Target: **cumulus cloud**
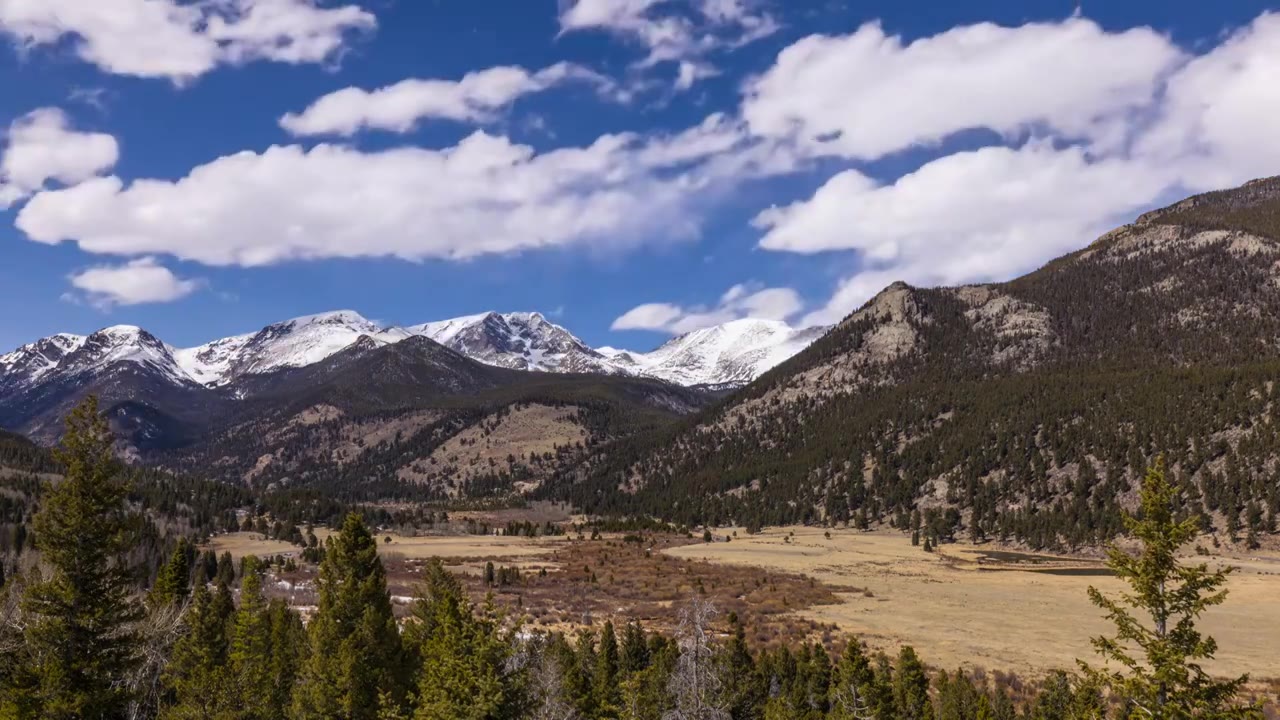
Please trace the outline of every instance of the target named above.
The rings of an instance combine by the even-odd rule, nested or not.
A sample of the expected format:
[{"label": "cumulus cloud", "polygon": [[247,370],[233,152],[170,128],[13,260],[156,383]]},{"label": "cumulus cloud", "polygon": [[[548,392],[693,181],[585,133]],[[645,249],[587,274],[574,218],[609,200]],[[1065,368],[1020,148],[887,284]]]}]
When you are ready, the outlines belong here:
[{"label": "cumulus cloud", "polygon": [[755,134],[790,139],[812,154],[870,160],[914,146],[936,143],[961,130],[984,128],[1009,135],[1034,128],[1073,138],[1114,141],[1117,123],[1152,101],[1161,77],[1180,60],[1182,54],[1168,39],[1145,27],[1111,34],[1089,20],[1075,18],[1063,22],[1006,27],[989,24],[962,26],[906,44],[901,37],[887,35],[879,24],[871,23],[846,36],[808,36],[785,49],[767,72],[749,83],[742,113]]},{"label": "cumulus cloud", "polygon": [[1280,16],[1266,14],[1198,58],[1184,55],[1163,38],[1145,29],[1109,34],[1078,17],[1058,24],[1002,28],[986,25],[955,29],[906,45],[872,25],[840,38],[809,38],[781,53],[776,66],[749,87],[743,115],[753,131],[793,143],[801,155],[873,160],[910,147],[936,143],[959,131],[978,128],[1030,139],[939,157],[886,184],[852,169],[834,175],[807,200],[763,211],[753,221],[764,233],[759,245],[768,250],[798,253],[848,252],[857,271],[842,279],[828,304],[804,317],[805,325],[835,322],[893,281],[940,285],[1008,279],[1088,243],[1099,234],[1172,195],[1235,185],[1257,176],[1274,174],[1280,163],[1271,120],[1280,109],[1280,86],[1267,80],[1280,72]]},{"label": "cumulus cloud", "polygon": [[[218,158],[177,180],[138,180],[128,185],[118,177],[97,178],[69,188],[39,193],[24,206],[15,224],[33,240],[50,244],[72,239],[87,252],[133,256],[165,254],[210,265],[262,266],[293,260],[366,257],[461,259],[586,243],[599,248],[619,247],[660,238],[675,240],[697,236],[700,221],[694,206],[751,174],[782,171],[786,159],[750,151],[740,125],[713,116],[708,122],[673,136],[605,135],[590,145],[538,153],[532,148],[480,131],[443,150],[406,147],[370,152],[340,145],[280,146]],[[745,146],[732,163],[708,155]]]},{"label": "cumulus cloud", "polygon": [[180,278],[152,257],[144,257],[119,265],[103,265],[89,268],[69,276],[70,284],[78,291],[69,297],[78,300],[82,298],[100,309],[109,309],[115,306],[170,302],[188,296],[204,285],[201,280]]},{"label": "cumulus cloud", "polygon": [[487,122],[493,120],[499,111],[525,95],[544,91],[554,86],[573,81],[592,83],[603,92],[613,88],[608,79],[584,67],[562,62],[532,73],[520,67],[502,66],[470,73],[456,81],[433,79],[409,79],[371,91],[350,86],[321,97],[300,113],[289,113],[281,118],[280,125],[294,135],[335,135],[350,136],[363,129],[376,129],[402,133],[410,131],[420,122],[427,119],[442,119],[463,122]]},{"label": "cumulus cloud", "polygon": [[340,54],[350,34],[371,29],[377,24],[374,16],[355,5],[324,7],[314,0],[226,0],[192,3],[167,0],[5,0],[0,3],[0,30],[25,48],[70,44],[77,56],[108,73],[180,81],[198,77],[220,64],[240,64],[261,60],[295,64],[327,62]]},{"label": "cumulus cloud", "polygon": [[1205,190],[1235,185],[1252,178],[1280,173],[1280,144],[1277,140],[1276,121],[1280,113],[1280,13],[1264,14],[1206,54],[1193,59],[1169,78],[1156,120],[1140,136],[1134,154],[1177,171],[1182,185],[1192,189]]},{"label": "cumulus cloud", "polygon": [[8,143],[0,163],[0,209],[5,209],[53,181],[66,185],[72,185],[93,177],[111,168],[118,160],[119,151],[117,141],[108,134],[72,130],[68,117],[58,108],[40,108],[14,121],[8,132]]},{"label": "cumulus cloud", "polygon": [[748,284],[738,284],[729,289],[714,307],[695,306],[685,307],[669,303],[648,303],[637,306],[615,319],[611,326],[611,330],[650,330],[676,335],[745,318],[776,320],[783,321],[796,315],[803,309],[804,303],[797,292],[789,288],[762,288]]},{"label": "cumulus cloud", "polygon": [[767,231],[760,243],[765,249],[809,254],[840,249],[858,252],[860,272],[844,280],[826,307],[805,318],[805,324],[828,324],[836,321],[894,280],[927,286],[999,280],[1030,271],[1048,259],[1076,249],[1156,199],[1168,185],[1168,178],[1160,169],[1124,159],[1091,161],[1081,148],[1056,149],[1044,142],[1018,148],[990,147],[940,158],[884,186],[853,169],[830,178],[810,199],[760,213],[754,223]]},{"label": "cumulus cloud", "polygon": [[561,4],[560,20],[561,33],[591,30],[607,32],[645,47],[648,55],[635,65],[639,68],[649,68],[662,63],[679,62],[676,89],[686,90],[699,80],[719,74],[716,69],[702,58],[714,52],[743,46],[776,32],[781,26],[753,0],[568,0]]}]

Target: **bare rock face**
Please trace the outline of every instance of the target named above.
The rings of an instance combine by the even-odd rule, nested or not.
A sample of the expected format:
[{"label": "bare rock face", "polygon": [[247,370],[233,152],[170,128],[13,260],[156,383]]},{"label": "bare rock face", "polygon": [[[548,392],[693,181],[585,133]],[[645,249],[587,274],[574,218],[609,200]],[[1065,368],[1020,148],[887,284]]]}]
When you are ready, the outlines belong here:
[{"label": "bare rock face", "polygon": [[989,361],[994,365],[1023,371],[1033,366],[1049,351],[1055,340],[1052,318],[1047,310],[1035,304],[1021,300],[989,286],[969,286],[954,289],[956,296],[969,307],[964,314],[976,331],[990,334],[997,342],[996,348],[989,356]]}]

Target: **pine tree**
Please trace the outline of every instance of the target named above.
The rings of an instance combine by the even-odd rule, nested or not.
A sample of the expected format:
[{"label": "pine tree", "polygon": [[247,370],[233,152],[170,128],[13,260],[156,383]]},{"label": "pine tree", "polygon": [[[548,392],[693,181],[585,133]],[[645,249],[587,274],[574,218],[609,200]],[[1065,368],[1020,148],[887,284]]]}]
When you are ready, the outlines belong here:
[{"label": "pine tree", "polygon": [[277,715],[267,701],[273,696],[272,656],[270,624],[262,591],[261,574],[261,563],[254,555],[244,558],[239,607],[232,620],[230,649],[228,657],[230,670],[245,720],[267,720]]},{"label": "pine tree", "polygon": [[139,664],[138,639],[133,625],[142,617],[142,604],[135,599],[132,573],[124,558],[131,544],[126,504],[127,486],[112,453],[112,439],[106,421],[99,413],[96,399],[92,395],[73,410],[66,422],[66,431],[56,456],[64,471],[64,479],[48,487],[43,506],[35,521],[37,547],[49,569],[49,575],[29,585],[22,605],[32,620],[25,635],[37,681],[34,693],[42,718],[105,718],[122,716],[129,702],[128,675]]},{"label": "pine tree", "polygon": [[[1198,522],[1195,517],[1175,518],[1179,491],[1165,479],[1163,457],[1147,472],[1141,488],[1139,514],[1125,516],[1125,527],[1142,546],[1138,555],[1131,555],[1113,544],[1108,550],[1108,567],[1132,589],[1115,600],[1090,587],[1089,597],[1117,627],[1115,636],[1094,638],[1094,646],[1107,662],[1115,661],[1121,668],[1110,672],[1080,664],[1086,675],[1127,703],[1129,717],[1162,720],[1179,718],[1261,718],[1259,707],[1235,705],[1236,696],[1249,676],[1217,682],[1206,673],[1199,662],[1213,657],[1218,647],[1212,637],[1203,637],[1194,625],[1204,611],[1225,601],[1227,592],[1223,587],[1232,568],[1210,571],[1206,564],[1186,565],[1179,561],[1176,552],[1197,534]],[[1141,653],[1130,652],[1135,645]],[[1148,625],[1141,616],[1150,617]]]},{"label": "pine tree", "polygon": [[308,628],[310,654],[302,668],[300,681],[294,693],[291,715],[296,720],[342,717],[351,720],[374,720],[378,713],[380,695],[385,693],[397,704],[404,696],[402,670],[404,666],[400,640],[387,589],[385,570],[377,554],[377,543],[358,514],[347,515],[340,532],[326,541],[326,548],[317,583],[319,598],[317,611]]},{"label": "pine tree", "polygon": [[233,711],[237,697],[227,663],[229,624],[233,608],[229,590],[220,584],[216,595],[208,591],[202,570],[198,572],[190,611],[187,618],[188,632],[177,644],[166,672],[166,683],[172,701],[160,713],[161,720],[193,720],[224,717]]},{"label": "pine tree", "polygon": [[874,717],[875,703],[875,673],[860,641],[855,638],[850,638],[836,668],[832,691],[832,717],[838,720],[870,720]]},{"label": "pine tree", "polygon": [[900,720],[931,720],[933,716],[932,707],[929,697],[929,679],[923,664],[911,646],[904,646],[900,652],[893,688],[894,701]]},{"label": "pine tree", "polygon": [[725,697],[725,705],[732,718],[751,718],[764,701],[767,689],[756,668],[754,660],[747,646],[745,628],[737,614],[730,612],[729,620],[732,631],[724,651],[718,659],[721,664],[719,675],[724,679],[722,691]]},{"label": "pine tree", "polygon": [[272,712],[267,716],[273,720],[282,720],[287,717],[291,697],[307,648],[307,634],[299,614],[290,608],[283,599],[276,598],[271,601],[266,612],[269,620],[271,643],[270,679],[271,691],[269,703]]},{"label": "pine tree", "polygon": [[620,663],[618,643],[612,622],[606,621],[601,634],[594,670],[592,677],[594,702],[597,712],[597,717],[606,718],[616,717],[620,701],[618,684]]},{"label": "pine tree", "polygon": [[650,661],[649,650],[643,629],[637,620],[628,623],[624,632],[621,648],[620,668],[623,673],[629,674],[641,671],[648,666]]},{"label": "pine tree", "polygon": [[410,639],[419,643],[419,652],[422,662],[417,690],[416,720],[499,720],[518,717],[521,710],[519,683],[506,669],[512,648],[501,636],[492,608],[486,608],[482,617],[477,617],[457,580],[448,573],[437,560],[429,565],[414,611],[414,632]]},{"label": "pine tree", "polygon": [[152,605],[180,604],[186,601],[190,593],[190,566],[191,548],[185,537],[180,539],[169,561],[162,568],[153,585],[149,598]]}]

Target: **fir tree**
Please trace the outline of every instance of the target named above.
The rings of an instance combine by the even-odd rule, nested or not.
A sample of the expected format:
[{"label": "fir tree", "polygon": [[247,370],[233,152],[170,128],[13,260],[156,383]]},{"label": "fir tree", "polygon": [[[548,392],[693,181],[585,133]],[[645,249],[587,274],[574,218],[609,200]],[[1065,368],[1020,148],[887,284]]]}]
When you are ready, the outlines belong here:
[{"label": "fir tree", "polygon": [[1195,517],[1176,518],[1175,511],[1179,504],[1178,490],[1165,479],[1163,457],[1148,469],[1141,487],[1139,513],[1125,516],[1125,527],[1142,546],[1135,556],[1112,544],[1108,551],[1108,567],[1132,589],[1115,600],[1090,587],[1089,597],[1117,627],[1115,636],[1094,638],[1095,649],[1107,661],[1121,666],[1112,672],[1080,664],[1086,674],[1128,704],[1128,717],[1158,720],[1189,718],[1261,718],[1258,707],[1235,705],[1236,695],[1246,682],[1248,675],[1225,681],[1215,681],[1199,662],[1213,657],[1217,649],[1216,641],[1201,634],[1194,625],[1204,611],[1225,601],[1227,593],[1224,587],[1232,568],[1210,571],[1206,564],[1188,565],[1179,561],[1177,551],[1197,534],[1198,522]]},{"label": "fir tree", "polygon": [[269,718],[281,720],[287,716],[293,689],[307,649],[307,638],[306,631],[299,614],[291,609],[283,599],[276,598],[271,601],[266,611],[269,619],[271,642],[270,679],[271,691],[269,702],[271,709]]},{"label": "fir tree", "polygon": [[870,661],[865,652],[860,641],[854,638],[850,638],[836,668],[832,691],[832,717],[841,720],[870,720],[874,717],[876,677]]},{"label": "fir tree", "polygon": [[618,643],[612,622],[606,621],[601,634],[594,670],[592,677],[594,702],[598,717],[605,718],[616,717],[620,700],[618,685],[620,663]]},{"label": "fir tree", "polygon": [[171,700],[160,712],[161,720],[193,720],[224,717],[234,709],[234,703],[239,699],[227,666],[229,624],[232,608],[230,594],[225,585],[220,585],[216,594],[210,593],[200,570],[193,594],[191,608],[187,618],[188,632],[176,645],[165,678]]},{"label": "fir tree", "polygon": [[232,620],[229,667],[245,720],[268,720],[280,715],[280,708],[272,708],[268,701],[273,697],[272,655],[270,621],[266,611],[266,602],[262,592],[261,563],[254,555],[244,558],[239,607]]},{"label": "fir tree", "polygon": [[43,506],[35,521],[37,547],[50,573],[28,586],[23,605],[30,618],[26,639],[37,683],[34,692],[41,718],[107,718],[123,716],[129,701],[128,676],[139,663],[138,638],[133,625],[142,617],[142,606],[134,596],[133,575],[124,558],[131,547],[130,525],[125,503],[127,487],[112,453],[112,437],[92,395],[71,412],[57,457],[64,470],[64,478],[47,489]]},{"label": "fir tree", "polygon": [[185,537],[180,539],[170,559],[161,569],[152,588],[150,599],[152,605],[180,604],[186,601],[190,593],[190,569],[191,547]]},{"label": "fir tree", "polygon": [[643,629],[637,620],[628,623],[625,629],[621,646],[620,668],[623,673],[629,674],[641,671],[649,665],[650,659],[648,646]]},{"label": "fir tree", "polygon": [[302,669],[299,684],[294,692],[291,716],[297,720],[340,717],[352,720],[372,720],[377,717],[380,699],[384,692],[396,704],[404,697],[402,670],[404,666],[399,635],[387,590],[385,570],[377,554],[377,544],[359,515],[348,514],[340,532],[328,539],[317,583],[319,599],[317,611],[308,628],[310,653]]},{"label": "fir tree", "polygon": [[929,679],[923,664],[911,646],[904,646],[900,652],[893,688],[894,702],[900,720],[932,720],[933,714],[929,696]]},{"label": "fir tree", "polygon": [[725,705],[731,716],[736,719],[743,719],[755,717],[758,707],[763,704],[767,689],[756,668],[754,660],[747,646],[745,628],[737,614],[730,612],[729,619],[732,632],[724,651],[719,658],[721,665],[719,673],[724,680],[722,691],[725,697]]},{"label": "fir tree", "polygon": [[415,631],[411,638],[420,643],[418,652],[423,661],[417,689],[416,720],[501,720],[518,717],[522,709],[518,681],[507,672],[507,662],[512,650],[501,636],[492,609],[487,609],[483,617],[476,617],[460,585],[436,560],[429,567],[414,610]]}]

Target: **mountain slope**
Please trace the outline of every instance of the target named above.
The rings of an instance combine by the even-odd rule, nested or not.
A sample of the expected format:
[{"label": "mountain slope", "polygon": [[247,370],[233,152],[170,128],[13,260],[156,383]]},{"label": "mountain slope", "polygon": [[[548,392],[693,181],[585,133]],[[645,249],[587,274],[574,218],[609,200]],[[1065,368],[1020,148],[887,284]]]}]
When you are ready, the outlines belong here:
[{"label": "mountain slope", "polygon": [[661,379],[683,386],[741,387],[802,350],[827,331],[825,326],[797,330],[780,321],[742,319],[688,333],[674,338],[649,353],[637,353],[609,348],[601,350],[611,361],[628,373]]},{"label": "mountain slope", "polygon": [[336,311],[296,318],[267,326],[256,333],[221,339],[198,347],[176,351],[175,356],[186,374],[199,382],[215,385],[225,385],[245,375],[266,373],[280,369],[303,367],[319,362],[350,346],[364,336],[383,344],[398,342],[410,335],[399,328],[385,329],[352,311]]},{"label": "mountain slope", "polygon": [[1097,542],[1118,530],[1119,511],[1146,465],[1162,452],[1210,527],[1231,539],[1272,531],[1280,504],[1280,409],[1273,380],[1280,371],[1280,198],[1280,179],[1181,202],[1104,236],[1091,246],[1008,283],[932,290],[892,285],[809,347],[729,399],[687,423],[590,460],[557,491],[594,511],[651,512],[686,521],[769,523],[822,520],[919,526],[941,537],[960,532],[1017,539],[1036,546]]},{"label": "mountain slope", "polygon": [[[241,409],[232,420],[197,442],[152,458],[168,468],[200,476],[266,487],[302,487],[351,502],[394,499],[429,500],[460,496],[507,497],[527,491],[574,462],[590,448],[669,423],[705,405],[703,394],[651,380],[578,374],[532,373],[495,367],[471,359],[419,335],[391,345],[365,338],[315,365],[250,378],[239,386]],[[469,453],[461,468],[458,454]]]},{"label": "mountain slope", "polygon": [[605,357],[563,328],[546,320],[540,313],[488,313],[423,324],[406,328],[410,333],[424,336],[474,359],[487,364],[514,369],[535,371],[616,374],[620,372]]},{"label": "mountain slope", "polygon": [[[383,327],[351,311],[337,311],[291,319],[266,326],[259,331],[218,339],[192,348],[157,348],[158,363],[177,385],[192,382],[214,388],[232,388],[259,376],[314,365],[366,338],[380,345],[394,344],[414,336],[424,336],[486,365],[526,371],[649,377],[691,387],[738,388],[806,346],[825,331],[824,327],[796,331],[780,322],[741,320],[676,337],[650,354],[608,348],[594,349],[565,329],[537,313],[485,313],[401,328]],[[5,397],[44,382],[87,338],[59,333],[0,356],[0,405]]]},{"label": "mountain slope", "polygon": [[[36,373],[6,376],[4,393],[0,393],[0,425],[48,443],[61,433],[61,419],[85,394],[96,394],[117,425],[137,447],[151,447],[179,441],[206,416],[217,411],[218,398],[210,397],[181,370],[169,347],[144,330],[131,326],[111,326],[81,339],[67,340],[65,352],[51,365],[31,364]],[[41,357],[52,360],[56,353],[45,352]]]}]

